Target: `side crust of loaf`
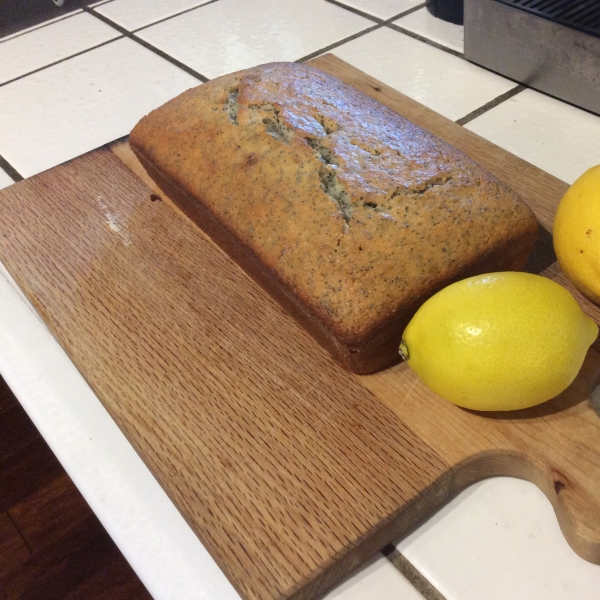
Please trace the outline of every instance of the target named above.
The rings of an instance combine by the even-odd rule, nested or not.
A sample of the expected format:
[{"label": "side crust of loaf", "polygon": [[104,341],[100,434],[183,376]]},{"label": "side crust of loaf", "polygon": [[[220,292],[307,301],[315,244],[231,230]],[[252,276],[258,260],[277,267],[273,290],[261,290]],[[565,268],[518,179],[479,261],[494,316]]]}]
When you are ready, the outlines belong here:
[{"label": "side crust of loaf", "polygon": [[427,133],[374,100],[330,76],[305,65],[275,63],[224,76],[184,93],[141,120],[130,135],[130,145],[149,174],[173,201],[315,338],[344,368],[357,373],[371,373],[398,360],[398,347],[404,328],[418,307],[429,297],[455,280],[486,272],[523,269],[537,235],[537,221],[528,207],[511,190],[454,148]]},{"label": "side crust of loaf", "polygon": [[235,233],[228,229],[205,205],[159,170],[133,146],[133,151],[150,176],[172,201],[249,275],[264,289],[322,346],[343,366],[349,370],[359,372],[363,361],[354,358],[361,355],[360,349],[354,349],[340,343],[327,329],[324,325],[286,284],[278,278],[277,273],[270,269],[266,269],[253,249],[236,237]]}]

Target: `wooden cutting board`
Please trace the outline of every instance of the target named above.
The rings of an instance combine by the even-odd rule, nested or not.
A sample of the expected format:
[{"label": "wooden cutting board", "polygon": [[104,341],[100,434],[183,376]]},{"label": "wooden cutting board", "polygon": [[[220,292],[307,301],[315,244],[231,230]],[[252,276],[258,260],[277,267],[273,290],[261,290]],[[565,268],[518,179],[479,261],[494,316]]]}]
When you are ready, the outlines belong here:
[{"label": "wooden cutting board", "polygon": [[[258,600],[317,598],[370,555],[415,526],[471,482],[494,475],[510,475],[533,480],[551,500],[568,543],[583,557],[600,564],[600,419],[591,407],[590,392],[600,378],[600,353],[592,348],[577,380],[563,395],[539,407],[514,414],[479,414],[460,409],[431,394],[403,363],[374,375],[358,376],[344,372],[250,279],[150,183],[124,143],[88,154],[0,192],[0,258],[159,482],[243,597]],[[329,55],[311,63],[341,78],[457,146],[510,185],[533,207],[543,227],[528,268],[570,287],[558,269],[552,250],[550,231],[555,208],[567,185]],[[600,310],[574,292],[586,312],[599,321]]]}]

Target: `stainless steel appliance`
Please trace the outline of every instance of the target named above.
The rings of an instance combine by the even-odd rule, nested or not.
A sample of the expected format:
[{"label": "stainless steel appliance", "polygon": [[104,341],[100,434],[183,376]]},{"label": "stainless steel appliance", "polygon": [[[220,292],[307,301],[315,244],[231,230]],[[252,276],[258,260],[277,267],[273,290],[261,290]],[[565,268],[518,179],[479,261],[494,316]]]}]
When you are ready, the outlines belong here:
[{"label": "stainless steel appliance", "polygon": [[600,114],[600,0],[465,0],[464,9],[465,41],[465,58],[520,82],[586,109]]}]

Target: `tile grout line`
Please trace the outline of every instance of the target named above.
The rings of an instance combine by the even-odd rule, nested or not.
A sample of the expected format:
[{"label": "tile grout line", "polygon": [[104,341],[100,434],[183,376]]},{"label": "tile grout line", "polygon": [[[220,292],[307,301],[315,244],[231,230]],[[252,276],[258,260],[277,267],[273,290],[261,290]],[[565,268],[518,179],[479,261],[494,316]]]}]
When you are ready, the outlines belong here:
[{"label": "tile grout line", "polygon": [[379,29],[384,26],[383,22],[380,24],[376,24],[362,31],[358,32],[354,34],[311,53],[301,58],[294,61],[296,63],[302,63],[307,61],[333,49],[373,31]]},{"label": "tile grout line", "polygon": [[411,8],[405,10],[391,17],[384,19],[370,14],[343,3],[343,1],[337,0],[325,0],[325,1],[365,18],[373,21],[379,24],[388,24],[393,21],[408,15],[426,6],[425,2]]},{"label": "tile grout line", "polygon": [[413,586],[426,600],[446,600],[445,596],[443,596],[419,570],[399,552],[393,544],[390,544],[381,550],[383,554],[387,559]]},{"label": "tile grout line", "polygon": [[56,65],[62,63],[96,49],[109,44],[123,38],[123,34],[101,43],[68,56],[33,70],[4,82],[0,83],[0,87],[4,86],[44,70]]},{"label": "tile grout line", "polygon": [[85,6],[83,10],[97,18],[118,31],[125,37],[133,41],[149,50],[202,82],[207,82],[209,79],[193,69],[162,51],[151,44],[140,38],[131,32],[104,16]]},{"label": "tile grout line", "polygon": [[92,6],[91,4],[87,5],[89,8],[94,9],[97,7],[95,6],[102,6],[110,3],[114,1],[115,0],[100,0],[97,2],[93,3],[94,5]]},{"label": "tile grout line", "polygon": [[191,12],[216,2],[219,0],[210,0],[204,3],[181,11],[175,14],[162,18],[147,25],[145,25],[136,29],[132,30],[132,33],[136,33],[142,30],[146,29],[174,18],[186,13]]},{"label": "tile grout line", "polygon": [[[0,87],[50,67],[114,41],[126,37],[139,44],[201,81],[206,82],[208,78],[149,43],[135,35],[135,33],[188,12],[199,9],[218,1],[219,0],[211,0],[204,4],[187,9],[178,13],[139,28],[131,32],[100,13],[96,12],[94,7],[85,6],[72,14],[67,15],[57,20],[62,20],[84,12],[92,15],[119,32],[121,36],[102,43],[29,72],[6,82],[0,83]],[[388,26],[398,31],[445,51],[462,57],[462,54],[420,36],[393,24],[393,21],[423,8],[425,4],[418,5],[400,13],[386,20],[383,20],[343,4],[337,0],[324,0],[330,3],[374,21],[376,25],[331,44],[294,61],[298,63],[302,63],[373,31],[383,26]],[[109,1],[98,6],[103,6],[113,1]]]},{"label": "tile grout line", "polygon": [[381,25],[385,23],[385,20],[375,16],[362,11],[351,6],[346,5],[338,0],[324,0],[327,2],[334,5],[344,9],[357,15],[375,22]]},{"label": "tile grout line", "polygon": [[0,155],[0,167],[16,182],[24,180],[24,177],[5,159]]},{"label": "tile grout line", "polygon": [[390,24],[394,21],[398,19],[413,13],[421,9],[426,7],[426,3],[425,2],[423,3],[418,5],[404,11],[390,18],[385,21],[386,24]]},{"label": "tile grout line", "polygon": [[444,45],[429,39],[404,28],[391,22],[387,22],[386,26],[398,32],[406,35],[424,43],[458,57],[464,59],[464,53],[455,50]]},{"label": "tile grout line", "polygon": [[526,85],[518,84],[513,88],[506,92],[500,95],[459,119],[455,121],[458,125],[464,125],[482,115],[528,88]]},{"label": "tile grout line", "polygon": [[379,27],[375,26],[324,48],[298,60],[294,62],[303,62],[319,55],[342,44],[357,38],[382,26],[386,26],[398,32],[406,35],[448,53],[464,59],[464,54],[413,32],[393,23],[394,21],[426,7],[426,3],[422,3],[385,20],[379,18],[344,4],[339,0],[324,0],[330,3],[363,17],[378,23]]},{"label": "tile grout line", "polygon": [[[121,35],[101,43],[38,68],[11,79],[4,82],[0,82],[1,87],[70,59],[76,57],[122,38],[127,37],[145,47],[188,73],[204,82],[209,80],[197,72],[141,39],[133,35],[134,32],[130,32],[102,15],[94,11],[94,9],[86,6],[74,12],[52,21],[41,25],[32,30],[29,30],[3,41],[8,41],[47,26],[85,12],[97,18],[120,33]],[[213,3],[219,0],[211,0],[205,4],[188,9],[135,30],[136,32],[142,30],[169,19]],[[109,0],[107,4],[114,0]]]}]

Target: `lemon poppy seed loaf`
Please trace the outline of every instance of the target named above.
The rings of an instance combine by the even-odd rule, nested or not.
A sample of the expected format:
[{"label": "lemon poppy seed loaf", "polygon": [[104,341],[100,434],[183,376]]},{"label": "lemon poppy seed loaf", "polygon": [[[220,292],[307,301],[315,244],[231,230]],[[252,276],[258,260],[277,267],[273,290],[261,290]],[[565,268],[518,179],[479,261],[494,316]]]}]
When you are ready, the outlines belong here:
[{"label": "lemon poppy seed loaf", "polygon": [[344,368],[357,373],[371,373],[396,360],[403,329],[419,306],[438,290],[461,278],[490,271],[522,269],[535,240],[538,224],[531,210],[508,188],[462,153],[361,92],[310,66],[290,63],[274,63],[223,76],[183,93],[143,118],[130,134],[130,145],[150,175],[173,201],[282,305]]}]

